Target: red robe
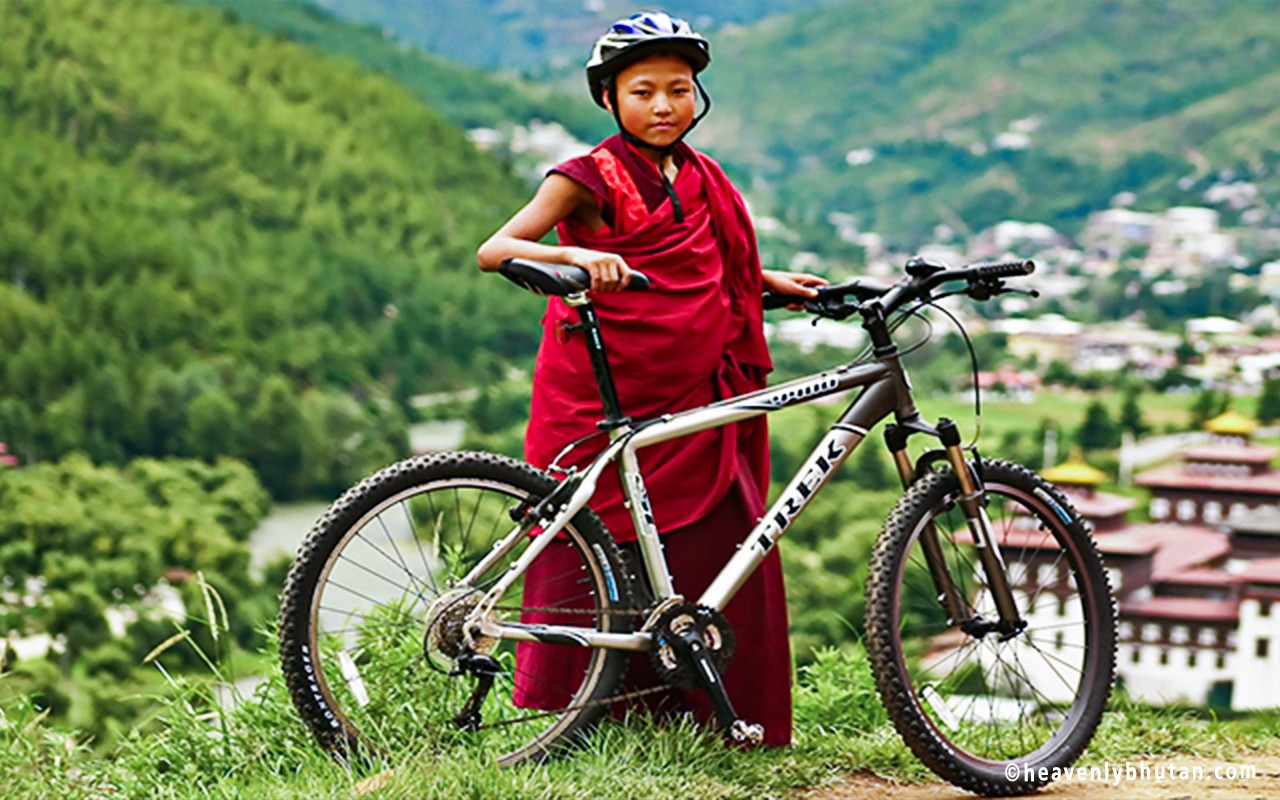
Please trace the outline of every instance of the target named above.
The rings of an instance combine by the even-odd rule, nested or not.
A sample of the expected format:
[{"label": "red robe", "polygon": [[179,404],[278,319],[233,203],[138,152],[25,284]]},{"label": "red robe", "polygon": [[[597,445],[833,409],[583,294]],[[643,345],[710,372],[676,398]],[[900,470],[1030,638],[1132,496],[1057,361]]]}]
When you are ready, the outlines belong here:
[{"label": "red robe", "polygon": [[[760,266],[752,226],[743,201],[716,162],[682,144],[675,155],[680,170],[673,184],[683,219],[678,219],[656,166],[615,135],[587,155],[554,168],[593,191],[607,223],[598,232],[570,218],[559,225],[560,243],[618,254],[653,281],[649,291],[593,294],[623,414],[638,420],[697,407],[762,387],[771,365],[763,334]],[[768,440],[763,417],[647,447],[638,454],[677,590],[695,601],[762,513],[768,485]],[[790,742],[790,655],[781,567],[776,548],[726,609],[740,647],[724,680],[742,718],[765,724],[767,744],[782,745]],[[525,457],[535,466],[546,467],[567,444],[594,432],[604,414],[582,336],[563,327],[577,322],[576,313],[556,298],[549,300],[535,372]],[[563,705],[564,671],[582,667],[565,646],[521,644],[517,654],[517,703],[545,709]],[[615,469],[605,470],[591,505],[620,543],[636,539]],[[528,607],[551,605],[566,592],[553,550],[531,568],[524,599]],[[606,444],[603,435],[577,448],[562,465],[586,465]],[[641,685],[653,684],[645,655],[635,660],[628,680]],[[711,715],[702,693],[684,692],[684,700],[701,719]],[[526,613],[525,621],[567,624],[563,616]]]}]

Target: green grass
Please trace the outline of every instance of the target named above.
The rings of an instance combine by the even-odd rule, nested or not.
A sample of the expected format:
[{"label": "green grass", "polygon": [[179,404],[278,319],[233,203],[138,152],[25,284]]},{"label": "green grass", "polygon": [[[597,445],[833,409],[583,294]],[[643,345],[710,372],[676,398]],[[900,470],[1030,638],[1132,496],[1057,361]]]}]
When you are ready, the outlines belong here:
[{"label": "green grass", "polygon": [[[108,757],[95,756],[71,734],[48,728],[29,704],[17,699],[0,708],[0,778],[12,800],[58,797],[67,800],[114,797],[181,798],[352,798],[362,781],[380,786],[366,795],[375,798],[635,798],[659,799],[784,797],[865,770],[896,781],[918,782],[935,780],[898,739],[875,696],[869,664],[859,648],[846,651],[825,650],[801,672],[795,692],[796,745],[786,749],[746,752],[724,747],[717,736],[685,724],[659,726],[645,719],[606,723],[579,752],[545,765],[494,769],[489,755],[467,749],[395,753],[387,774],[356,773],[321,754],[294,714],[271,653],[263,653],[261,667],[270,675],[251,698],[230,713],[211,710],[207,689],[198,681],[175,679],[168,694],[156,700],[161,727],[156,732],[131,736]],[[1146,755],[1173,754],[1224,758],[1253,751],[1280,752],[1280,714],[1272,712],[1227,719],[1188,709],[1153,709],[1116,700],[1082,764]]]}]

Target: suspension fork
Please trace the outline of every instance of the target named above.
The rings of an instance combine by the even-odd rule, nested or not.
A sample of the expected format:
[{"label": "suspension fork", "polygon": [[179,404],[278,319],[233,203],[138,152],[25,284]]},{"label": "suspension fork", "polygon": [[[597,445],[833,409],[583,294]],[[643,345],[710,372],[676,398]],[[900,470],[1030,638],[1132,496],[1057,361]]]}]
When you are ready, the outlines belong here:
[{"label": "suspension fork", "polygon": [[[987,586],[993,597],[1000,619],[997,625],[988,621],[970,620],[971,624],[976,623],[976,629],[970,632],[980,636],[989,630],[998,630],[1003,638],[1009,638],[1022,630],[1027,623],[1020,616],[1013,598],[1004,561],[993,535],[989,518],[986,512],[986,495],[963,453],[959,431],[952,420],[944,418],[939,421],[937,428],[948,461],[959,482],[960,496],[957,500],[979,553],[979,557],[987,579]],[[929,537],[937,544],[936,536]]]},{"label": "suspension fork", "polygon": [[[967,619],[966,603],[950,574],[935,526],[929,521],[920,535],[920,541],[931,578],[937,594],[937,598],[945,610],[948,624],[955,625]],[[907,439],[913,431],[906,427],[890,423],[885,430],[885,439],[892,456],[904,489],[908,489],[916,480],[916,470],[907,452]]]}]

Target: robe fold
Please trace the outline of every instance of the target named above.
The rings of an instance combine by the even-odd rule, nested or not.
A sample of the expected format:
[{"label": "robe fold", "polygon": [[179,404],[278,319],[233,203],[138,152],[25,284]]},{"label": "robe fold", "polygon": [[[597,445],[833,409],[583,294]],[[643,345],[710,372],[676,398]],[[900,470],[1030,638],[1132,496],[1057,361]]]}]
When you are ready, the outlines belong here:
[{"label": "robe fold", "polygon": [[[771,364],[763,332],[761,272],[754,233],[744,202],[716,162],[681,143],[675,153],[678,175],[672,183],[680,207],[673,205],[656,166],[616,135],[588,154],[553,168],[591,190],[606,222],[598,231],[570,217],[558,226],[561,244],[617,254],[652,280],[649,291],[592,294],[623,415],[639,420],[690,409],[763,387]],[[763,416],[646,447],[637,453],[677,590],[694,602],[762,514],[768,487],[768,438]],[[767,745],[787,745],[791,736],[790,654],[781,566],[776,548],[725,610],[740,645],[724,681],[742,718],[765,724]],[[579,322],[576,313],[557,298],[550,298],[543,322],[543,336],[535,367],[525,458],[545,469],[567,445],[597,432],[603,410],[582,334],[565,327]],[[522,642],[517,649],[516,702],[534,708],[560,708],[586,660],[587,650]],[[574,589],[563,577],[569,546],[558,542],[527,573],[524,604],[544,608]],[[619,542],[633,542],[637,538],[615,469],[604,472],[590,505]],[[658,710],[682,704],[701,719],[710,718],[710,705],[700,692],[672,692],[647,705]],[[579,445],[559,464],[585,466],[599,453],[608,439],[600,435]],[[633,659],[623,691],[656,682],[645,653]],[[523,621],[574,624],[564,616],[525,612]]]}]

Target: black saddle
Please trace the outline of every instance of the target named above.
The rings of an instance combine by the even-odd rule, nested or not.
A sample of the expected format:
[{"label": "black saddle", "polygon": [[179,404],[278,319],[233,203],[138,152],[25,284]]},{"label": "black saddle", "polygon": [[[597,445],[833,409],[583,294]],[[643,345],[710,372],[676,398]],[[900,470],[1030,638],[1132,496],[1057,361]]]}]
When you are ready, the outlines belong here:
[{"label": "black saddle", "polygon": [[[516,258],[504,260],[499,270],[502,275],[526,290],[538,295],[564,296],[589,291],[591,281],[589,272],[582,268]],[[642,290],[650,288],[650,281],[644,274],[633,271],[627,290]]]}]

